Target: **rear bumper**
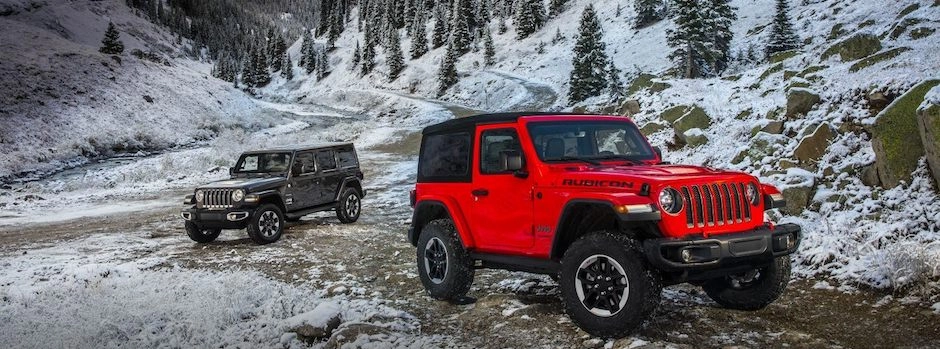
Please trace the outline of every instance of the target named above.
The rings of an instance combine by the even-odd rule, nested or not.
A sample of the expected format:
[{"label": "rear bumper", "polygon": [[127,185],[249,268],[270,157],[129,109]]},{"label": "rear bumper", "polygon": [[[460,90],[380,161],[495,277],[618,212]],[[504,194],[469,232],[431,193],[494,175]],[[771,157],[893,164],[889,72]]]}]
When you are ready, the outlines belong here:
[{"label": "rear bumper", "polygon": [[801,239],[801,227],[795,224],[781,224],[773,227],[765,226],[746,232],[719,235],[706,239],[649,239],[643,242],[646,258],[656,268],[663,271],[697,271],[733,267],[745,265],[750,266],[769,263],[773,258],[794,253],[798,247]]},{"label": "rear bumper", "polygon": [[246,229],[249,219],[253,213],[253,209],[244,208],[221,210],[200,210],[191,208],[181,211],[180,215],[184,220],[192,222],[201,228],[208,229]]}]

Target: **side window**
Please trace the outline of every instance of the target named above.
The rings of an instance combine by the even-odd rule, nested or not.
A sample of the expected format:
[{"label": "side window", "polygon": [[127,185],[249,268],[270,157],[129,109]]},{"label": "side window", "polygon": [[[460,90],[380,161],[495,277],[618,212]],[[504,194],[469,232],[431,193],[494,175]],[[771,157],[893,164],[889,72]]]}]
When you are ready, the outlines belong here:
[{"label": "side window", "polygon": [[304,152],[298,153],[295,157],[295,161],[294,166],[301,166],[301,174],[307,174],[316,172],[316,168],[314,160],[314,154],[311,152]]},{"label": "side window", "polygon": [[519,139],[517,133],[514,129],[498,129],[484,131],[481,136],[480,159],[480,170],[482,174],[493,174],[510,173],[503,170],[502,157],[514,152],[522,155]]},{"label": "side window", "polygon": [[333,150],[324,150],[316,152],[316,161],[319,166],[319,170],[323,171],[327,171],[336,169],[336,161],[333,154]]},{"label": "side window", "polygon": [[358,165],[354,150],[351,148],[343,148],[338,150],[337,151],[337,156],[340,169],[341,168],[357,167]]},{"label": "side window", "polygon": [[470,170],[472,137],[470,132],[460,132],[458,133],[431,135],[425,136],[419,161],[419,180],[438,181],[470,181]]}]

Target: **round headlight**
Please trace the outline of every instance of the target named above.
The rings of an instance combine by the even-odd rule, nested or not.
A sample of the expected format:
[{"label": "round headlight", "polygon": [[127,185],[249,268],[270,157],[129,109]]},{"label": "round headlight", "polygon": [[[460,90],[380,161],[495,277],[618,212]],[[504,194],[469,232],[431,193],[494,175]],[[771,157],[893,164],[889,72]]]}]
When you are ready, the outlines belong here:
[{"label": "round headlight", "polygon": [[758,190],[756,184],[752,183],[747,184],[746,193],[746,197],[749,202],[753,205],[755,206],[759,204],[759,199]]},{"label": "round headlight", "polygon": [[659,203],[663,210],[670,214],[676,214],[681,211],[682,207],[682,201],[680,197],[678,192],[674,189],[670,188],[665,188],[660,192],[659,199]]},{"label": "round headlight", "polygon": [[240,189],[237,189],[232,192],[231,199],[235,202],[243,201],[245,194],[244,190]]},{"label": "round headlight", "polygon": [[195,193],[195,198],[197,202],[201,202],[204,201],[205,195],[204,191],[202,190],[197,190]]}]

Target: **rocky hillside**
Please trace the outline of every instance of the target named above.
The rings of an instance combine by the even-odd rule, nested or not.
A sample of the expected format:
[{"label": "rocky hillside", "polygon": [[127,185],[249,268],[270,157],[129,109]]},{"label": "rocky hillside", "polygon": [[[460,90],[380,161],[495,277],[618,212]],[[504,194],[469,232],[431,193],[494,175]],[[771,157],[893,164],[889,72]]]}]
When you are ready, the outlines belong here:
[{"label": "rocky hillside", "polygon": [[[462,56],[456,66],[461,80],[441,98],[446,102],[486,111],[529,109],[570,110],[621,114],[633,117],[655,144],[668,147],[667,160],[731,168],[749,172],[784,189],[790,205],[772,219],[788,222],[795,221],[805,226],[805,241],[799,258],[801,276],[829,276],[850,289],[858,286],[904,290],[936,295],[940,278],[940,246],[933,242],[940,238],[940,207],[936,183],[940,173],[937,156],[937,82],[940,60],[935,48],[940,47],[940,2],[910,0],[893,2],[828,0],[793,1],[790,15],[801,43],[797,50],[781,53],[760,62],[737,62],[722,77],[707,79],[675,79],[664,32],[674,25],[669,19],[639,30],[631,28],[635,15],[630,1],[568,1],[567,9],[526,40],[516,40],[511,28],[506,34],[494,34],[496,63],[484,68],[482,48]],[[267,98],[304,103],[360,103],[366,96],[390,101],[403,96],[431,98],[437,93],[436,77],[445,50],[441,47],[418,59],[408,61],[401,77],[389,82],[384,53],[378,53],[376,71],[362,77],[351,65],[352,50],[363,38],[353,25],[336,42],[337,49],[330,54],[331,74],[319,81],[300,72],[292,82],[277,78],[261,92]],[[608,55],[626,74],[628,97],[620,101],[603,95],[573,106],[566,100],[572,53],[579,15],[588,3],[594,4],[602,24]],[[733,23],[732,52],[761,51],[768,38],[775,2],[765,1],[732,1],[739,19]],[[296,62],[299,42],[290,50]],[[411,42],[403,40],[406,53]]]},{"label": "rocky hillside", "polygon": [[[236,126],[250,127],[265,121],[250,119],[247,114],[255,107],[243,93],[209,76],[209,65],[182,58],[186,43],[177,44],[174,35],[134,14],[122,0],[92,1],[0,0],[0,105],[0,180],[79,164],[100,156],[158,150],[187,144],[214,136],[220,129]],[[98,51],[109,21],[116,25],[125,48],[122,54],[107,55]]]}]

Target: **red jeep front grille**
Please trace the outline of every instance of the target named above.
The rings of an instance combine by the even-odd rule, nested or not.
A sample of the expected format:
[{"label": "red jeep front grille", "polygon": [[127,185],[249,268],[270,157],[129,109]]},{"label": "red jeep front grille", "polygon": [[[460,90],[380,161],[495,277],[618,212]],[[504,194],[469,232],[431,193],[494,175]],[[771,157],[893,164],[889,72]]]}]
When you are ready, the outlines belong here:
[{"label": "red jeep front grille", "polygon": [[688,228],[721,226],[751,221],[751,211],[745,193],[746,183],[716,183],[712,184],[692,185],[680,187],[680,191],[685,204],[685,215]]}]

